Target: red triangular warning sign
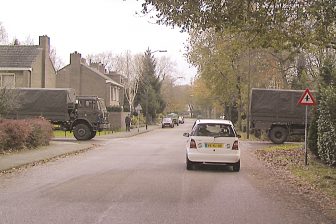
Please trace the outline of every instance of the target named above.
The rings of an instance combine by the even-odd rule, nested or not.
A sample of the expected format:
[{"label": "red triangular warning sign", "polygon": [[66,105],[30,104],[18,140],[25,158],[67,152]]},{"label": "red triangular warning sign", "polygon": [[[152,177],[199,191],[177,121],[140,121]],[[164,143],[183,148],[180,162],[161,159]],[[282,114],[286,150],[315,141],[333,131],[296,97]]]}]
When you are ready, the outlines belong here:
[{"label": "red triangular warning sign", "polygon": [[315,105],[316,103],[314,98],[308,88],[307,88],[303,94],[298,102],[298,104],[305,105]]}]

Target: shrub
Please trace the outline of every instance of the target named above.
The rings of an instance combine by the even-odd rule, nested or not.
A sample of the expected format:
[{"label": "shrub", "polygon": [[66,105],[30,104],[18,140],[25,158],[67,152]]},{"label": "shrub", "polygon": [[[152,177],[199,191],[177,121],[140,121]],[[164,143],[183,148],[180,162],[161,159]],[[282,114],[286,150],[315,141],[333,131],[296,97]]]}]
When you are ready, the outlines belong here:
[{"label": "shrub", "polygon": [[122,112],[122,108],[119,106],[109,106],[111,107],[107,107],[107,111],[110,112]]},{"label": "shrub", "polygon": [[35,148],[39,146],[49,145],[50,140],[53,136],[53,129],[51,124],[46,119],[42,118],[37,118],[35,119],[29,120],[29,124],[31,127],[31,131],[26,141],[26,146],[29,148]]},{"label": "shrub", "polygon": [[3,133],[1,137],[3,138],[0,140],[2,149],[3,151],[7,151],[20,149],[25,147],[25,142],[27,138],[31,131],[31,128],[27,122],[28,121],[20,120],[3,120],[0,124],[0,129],[1,129]]},{"label": "shrub", "polygon": [[318,130],[318,153],[320,158],[325,162],[330,165],[336,165],[336,141],[335,143],[336,135],[336,87],[329,86],[324,88],[321,92],[321,98],[319,106]]},{"label": "shrub", "polygon": [[140,113],[139,117],[137,116],[131,116],[131,124],[133,127],[137,127],[139,121],[139,125],[142,126],[144,123],[145,125],[145,118],[142,113],[141,115]]},{"label": "shrub", "polygon": [[308,137],[308,147],[311,152],[316,156],[319,157],[318,152],[318,143],[317,145],[318,139],[318,114],[317,110],[314,110],[312,115],[312,119],[309,126]]},{"label": "shrub", "polygon": [[53,134],[52,125],[46,120],[42,118],[35,118],[37,119],[25,120],[0,120],[0,150],[3,151],[19,150],[25,148],[34,148],[40,146],[49,144],[49,142]]}]

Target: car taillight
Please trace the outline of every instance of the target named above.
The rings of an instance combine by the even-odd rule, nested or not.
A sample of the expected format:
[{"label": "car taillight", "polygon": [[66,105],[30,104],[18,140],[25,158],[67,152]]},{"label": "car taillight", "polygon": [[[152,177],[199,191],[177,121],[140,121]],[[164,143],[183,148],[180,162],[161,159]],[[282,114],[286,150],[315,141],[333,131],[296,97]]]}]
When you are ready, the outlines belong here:
[{"label": "car taillight", "polygon": [[196,145],[196,143],[194,139],[191,139],[190,144],[190,148],[197,148]]},{"label": "car taillight", "polygon": [[238,146],[238,141],[235,141],[232,146],[232,150],[238,150],[239,149]]}]

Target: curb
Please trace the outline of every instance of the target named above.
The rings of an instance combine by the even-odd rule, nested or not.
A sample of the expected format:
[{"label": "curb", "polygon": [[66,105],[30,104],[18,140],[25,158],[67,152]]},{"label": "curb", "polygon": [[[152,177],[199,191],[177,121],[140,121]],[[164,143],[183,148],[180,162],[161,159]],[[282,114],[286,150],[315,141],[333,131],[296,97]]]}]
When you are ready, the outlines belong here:
[{"label": "curb", "polygon": [[69,156],[74,155],[88,151],[93,149],[97,147],[95,145],[91,145],[93,146],[83,148],[78,150],[72,151],[65,153],[60,154],[53,156],[48,157],[34,160],[28,161],[24,163],[20,164],[10,167],[4,169],[0,169],[0,175],[2,174],[6,174],[16,172],[27,168],[32,167],[39,165],[44,164],[48,162],[55,161],[61,158],[65,158]]}]

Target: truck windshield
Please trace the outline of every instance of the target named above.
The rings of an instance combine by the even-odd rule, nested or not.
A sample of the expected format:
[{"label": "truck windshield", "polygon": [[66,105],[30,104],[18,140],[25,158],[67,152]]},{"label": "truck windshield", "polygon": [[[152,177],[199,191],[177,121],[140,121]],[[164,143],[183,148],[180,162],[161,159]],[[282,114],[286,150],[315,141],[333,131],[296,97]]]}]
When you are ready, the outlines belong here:
[{"label": "truck windshield", "polygon": [[79,100],[78,105],[79,108],[86,108],[95,109],[96,102],[92,100],[81,100],[83,99]]}]

